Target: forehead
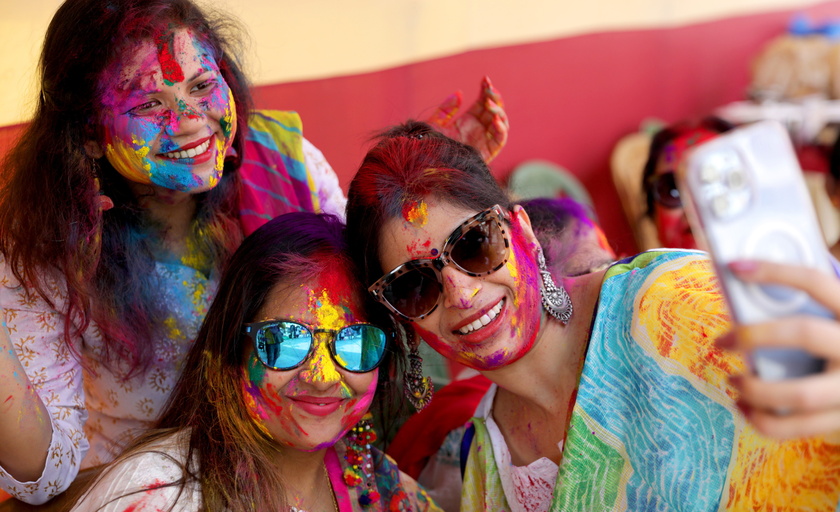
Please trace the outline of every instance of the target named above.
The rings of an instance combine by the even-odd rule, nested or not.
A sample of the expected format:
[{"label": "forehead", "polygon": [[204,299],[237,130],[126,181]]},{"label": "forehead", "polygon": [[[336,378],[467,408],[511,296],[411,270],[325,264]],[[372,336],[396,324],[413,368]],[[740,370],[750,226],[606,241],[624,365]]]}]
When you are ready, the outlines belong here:
[{"label": "forehead", "polygon": [[159,87],[164,80],[171,84],[188,79],[197,71],[203,68],[216,68],[212,52],[208,45],[199,40],[189,29],[180,28],[164,33],[157,37],[145,39],[126,45],[116,59],[105,71],[99,85],[106,90],[126,91]]},{"label": "forehead", "polygon": [[355,279],[348,275],[346,270],[333,267],[325,267],[317,276],[300,279],[291,278],[279,282],[273,286],[257,316],[256,321],[278,318],[292,319],[326,328],[337,328],[352,322],[365,321],[361,303],[360,289]]},{"label": "forehead", "polygon": [[414,203],[404,205],[400,216],[389,219],[383,225],[381,234],[380,257],[384,264],[388,259],[387,255],[397,255],[398,259],[406,254],[412,258],[435,256],[449,235],[467,219],[477,214],[477,211],[439,200],[432,195]]}]

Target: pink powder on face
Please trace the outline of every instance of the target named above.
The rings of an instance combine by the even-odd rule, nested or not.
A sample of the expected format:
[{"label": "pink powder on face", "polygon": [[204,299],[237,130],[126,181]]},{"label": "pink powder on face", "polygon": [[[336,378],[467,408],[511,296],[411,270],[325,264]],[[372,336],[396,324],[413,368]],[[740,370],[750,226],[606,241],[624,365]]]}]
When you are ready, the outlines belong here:
[{"label": "pink powder on face", "polygon": [[518,222],[511,222],[511,250],[510,257],[506,265],[514,280],[515,297],[513,314],[511,318],[511,326],[510,337],[519,340],[512,362],[518,359],[532,348],[537,336],[541,322],[541,304],[539,294],[541,287],[541,281],[535,258],[533,254],[536,249],[532,244],[528,244],[521,227]]}]

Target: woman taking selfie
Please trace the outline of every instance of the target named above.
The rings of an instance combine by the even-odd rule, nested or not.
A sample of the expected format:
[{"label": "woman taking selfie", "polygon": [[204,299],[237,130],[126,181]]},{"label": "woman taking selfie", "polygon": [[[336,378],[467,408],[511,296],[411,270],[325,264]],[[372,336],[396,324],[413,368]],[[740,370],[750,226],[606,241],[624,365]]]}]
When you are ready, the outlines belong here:
[{"label": "woman taking selfie", "polygon": [[461,510],[701,510],[774,508],[834,510],[840,494],[836,479],[840,465],[840,445],[825,439],[779,442],[761,437],[738,411],[737,390],[727,381],[730,375],[745,370],[741,360],[722,351],[712,343],[731,327],[708,257],[696,251],[651,251],[618,262],[605,270],[561,280],[549,272],[525,210],[513,206],[475,150],[434,133],[423,123],[409,123],[386,132],[368,153],[350,187],[347,215],[351,249],[372,295],[411,331],[445,356],[479,371],[493,382],[461,446],[464,474]]}]

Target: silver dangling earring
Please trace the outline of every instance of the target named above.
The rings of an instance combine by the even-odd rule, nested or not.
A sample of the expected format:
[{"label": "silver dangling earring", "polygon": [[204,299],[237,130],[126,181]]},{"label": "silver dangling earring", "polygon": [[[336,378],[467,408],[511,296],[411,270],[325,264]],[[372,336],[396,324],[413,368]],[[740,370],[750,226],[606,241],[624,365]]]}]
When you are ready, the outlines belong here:
[{"label": "silver dangling earring", "polygon": [[537,256],[539,269],[542,279],[541,298],[542,304],[547,313],[558,320],[565,325],[569,322],[573,312],[573,305],[570,297],[564,288],[556,285],[549,271],[548,271],[542,249],[538,249]]},{"label": "silver dangling earring", "polygon": [[424,408],[431,402],[434,392],[434,388],[430,377],[423,377],[422,372],[422,358],[419,353],[418,347],[420,343],[414,343],[415,340],[413,334],[407,329],[405,329],[407,335],[406,342],[409,347],[408,360],[409,358],[409,366],[404,372],[404,392],[406,397],[418,412]]}]

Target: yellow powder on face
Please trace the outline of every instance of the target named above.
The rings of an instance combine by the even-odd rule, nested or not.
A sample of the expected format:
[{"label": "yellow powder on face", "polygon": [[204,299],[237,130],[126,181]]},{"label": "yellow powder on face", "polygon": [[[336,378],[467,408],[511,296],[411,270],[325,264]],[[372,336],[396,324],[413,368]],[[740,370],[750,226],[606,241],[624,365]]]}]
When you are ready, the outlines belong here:
[{"label": "yellow powder on face", "polygon": [[150,172],[151,168],[151,164],[143,160],[150,150],[147,146],[139,149],[134,149],[121,140],[116,139],[113,144],[108,144],[105,149],[106,156],[113,166],[124,176],[130,180],[139,183],[151,183],[151,179],[148,173],[143,173],[138,170],[138,166]]},{"label": "yellow powder on face", "polygon": [[343,308],[333,303],[326,289],[322,289],[320,296],[310,296],[310,310],[315,312],[320,327],[327,329],[336,329],[343,327],[343,323],[345,312]]},{"label": "yellow powder on face", "polygon": [[[309,310],[315,312],[319,328],[335,330],[343,326],[344,310],[332,302],[327,290],[322,288],[320,296],[310,292],[309,301]],[[341,377],[331,356],[328,347],[329,339],[325,336],[317,336],[315,341],[316,345],[311,364],[314,372],[312,378],[315,382],[334,382],[341,381]]]}]

